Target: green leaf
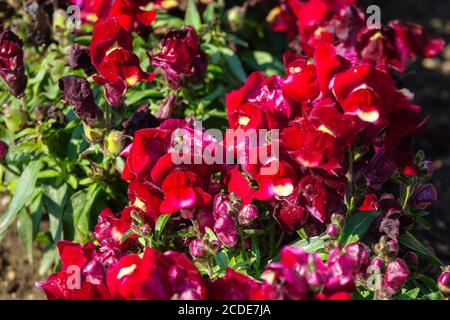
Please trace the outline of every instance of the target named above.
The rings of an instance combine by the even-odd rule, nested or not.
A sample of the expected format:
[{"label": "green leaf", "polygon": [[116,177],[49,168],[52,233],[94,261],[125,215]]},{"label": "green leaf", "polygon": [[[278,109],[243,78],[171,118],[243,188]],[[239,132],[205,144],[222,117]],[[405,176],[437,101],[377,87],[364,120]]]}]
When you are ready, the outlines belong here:
[{"label": "green leaf", "polygon": [[56,242],[63,239],[63,215],[69,196],[67,184],[63,183],[60,187],[56,188],[51,187],[47,188],[45,193],[44,202],[49,214],[50,230],[54,241]]},{"label": "green leaf", "polygon": [[349,218],[348,219],[339,239],[339,242],[344,246],[345,246],[351,243],[359,241],[362,237],[368,230],[374,220],[378,217],[379,213],[372,211],[367,211],[363,212],[358,212]]},{"label": "green leaf", "polygon": [[227,255],[224,251],[222,251],[220,252],[214,256],[214,258],[216,262],[220,267],[223,271],[224,270],[229,266],[229,259]]},{"label": "green leaf", "polygon": [[172,215],[170,214],[162,214],[158,219],[155,226],[155,237],[156,241],[158,241],[166,225],[170,219]]},{"label": "green leaf", "polygon": [[53,264],[57,260],[58,256],[57,250],[55,245],[52,245],[46,249],[43,255],[39,268],[39,275],[43,276],[49,269]]},{"label": "green leaf", "polygon": [[230,71],[236,79],[238,79],[241,83],[245,83],[247,79],[247,75],[243,67],[241,62],[238,57],[231,49],[227,48],[220,48],[220,50],[226,61]]},{"label": "green leaf", "polygon": [[26,168],[20,177],[15,190],[14,196],[11,202],[7,211],[0,219],[0,241],[4,238],[9,227],[13,222],[19,212],[26,204],[29,201],[36,183],[38,174],[42,167],[42,163],[38,160],[30,163]]},{"label": "green leaf", "polygon": [[17,226],[19,237],[24,248],[27,259],[31,264],[33,261],[33,222],[31,216],[25,208],[19,212],[17,223]]},{"label": "green leaf", "polygon": [[402,245],[416,252],[420,256],[439,266],[443,266],[443,262],[440,260],[429,251],[417,238],[408,231],[405,232],[405,233],[400,236],[399,241]]},{"label": "green leaf", "polygon": [[201,18],[198,10],[195,4],[194,0],[188,0],[186,12],[185,17],[185,23],[189,25],[192,25],[197,31],[200,29],[201,25]]},{"label": "green leaf", "polygon": [[303,239],[296,242],[292,244],[293,246],[300,247],[305,250],[305,251],[310,253],[314,252],[318,252],[320,250],[324,248],[325,241],[328,239],[328,236],[324,236],[320,237],[312,237],[308,239]]},{"label": "green leaf", "polygon": [[215,8],[216,4],[214,3],[210,3],[212,4],[209,4],[203,13],[203,17],[204,21],[208,23],[214,19]]},{"label": "green leaf", "polygon": [[419,288],[415,288],[399,295],[398,298],[398,300],[416,300],[420,292],[420,290]]},{"label": "green leaf", "polygon": [[261,254],[258,239],[255,237],[253,237],[252,240],[252,257],[254,260],[254,264],[255,270],[259,270],[259,267],[261,259]]}]

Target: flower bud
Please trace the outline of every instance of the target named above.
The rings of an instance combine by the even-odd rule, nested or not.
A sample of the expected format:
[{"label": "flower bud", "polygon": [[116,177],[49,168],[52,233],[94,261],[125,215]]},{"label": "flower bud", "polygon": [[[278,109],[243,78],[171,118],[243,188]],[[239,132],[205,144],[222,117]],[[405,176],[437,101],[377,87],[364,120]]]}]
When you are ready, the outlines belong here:
[{"label": "flower bud", "polygon": [[227,11],[227,20],[232,31],[235,32],[239,31],[243,26],[244,25],[245,9],[245,8],[237,6],[233,7]]},{"label": "flower bud", "polygon": [[386,256],[390,258],[396,258],[398,255],[400,248],[400,247],[397,241],[393,240],[388,240],[390,241],[387,241],[385,249],[386,251]]},{"label": "flower bud", "polygon": [[450,266],[446,266],[448,267],[444,268],[444,271],[440,276],[438,280],[438,285],[439,289],[444,295],[449,296],[450,296]]},{"label": "flower bud", "polygon": [[210,254],[214,256],[215,255],[219,252],[222,246],[220,241],[216,240],[212,240],[214,241],[210,241],[207,246],[207,249]]},{"label": "flower bud", "polygon": [[414,206],[418,209],[422,210],[426,208],[431,204],[437,201],[437,192],[435,187],[431,184],[426,184],[419,186],[414,192],[411,198],[411,201]]},{"label": "flower bud", "polygon": [[191,241],[189,245],[189,250],[192,257],[196,258],[200,258],[205,256],[206,251],[204,243],[199,239],[195,239]]},{"label": "flower bud", "polygon": [[8,106],[5,109],[4,114],[4,118],[5,124],[8,130],[13,132],[15,133],[20,131],[25,127],[28,120],[28,116],[26,112],[24,110],[15,108]]},{"label": "flower bud", "polygon": [[337,225],[332,223],[327,226],[326,231],[327,235],[334,239],[338,237],[340,233],[340,227]]},{"label": "flower bud", "polygon": [[363,244],[359,242],[355,243],[353,243],[346,246],[344,250],[350,258],[352,258],[355,263],[356,263],[358,273],[359,272],[365,272],[367,268],[370,264],[370,256],[367,247]]},{"label": "flower bud", "polygon": [[240,210],[238,218],[239,224],[244,226],[252,224],[258,217],[259,216],[259,212],[257,208],[252,204],[247,204]]},{"label": "flower bud", "polygon": [[413,270],[417,270],[419,266],[419,259],[418,255],[415,252],[411,251],[407,251],[409,252],[406,252],[403,258],[407,265]]},{"label": "flower bud", "polygon": [[385,293],[390,296],[394,295],[399,292],[407,280],[409,276],[409,271],[408,267],[405,262],[401,259],[398,258],[391,261],[387,266],[385,274],[382,283],[382,288]]},{"label": "flower bud", "polygon": [[111,130],[107,135],[104,140],[104,147],[107,152],[108,153],[112,155],[118,155],[123,150],[125,143],[126,138],[122,131],[115,130]]},{"label": "flower bud", "polygon": [[96,143],[101,142],[103,138],[105,133],[105,129],[99,128],[94,128],[89,126],[85,124],[83,124],[84,134],[85,137],[88,142],[92,143]]},{"label": "flower bud", "polygon": [[384,272],[385,266],[385,264],[382,258],[378,257],[375,257],[371,262],[370,266],[371,266],[378,269],[380,272]]},{"label": "flower bud", "polygon": [[341,214],[334,213],[331,217],[331,223],[337,225],[335,226],[343,227],[345,220],[344,216]]},{"label": "flower bud", "polygon": [[2,140],[0,140],[0,163],[3,162],[6,157],[9,148],[8,145]]}]

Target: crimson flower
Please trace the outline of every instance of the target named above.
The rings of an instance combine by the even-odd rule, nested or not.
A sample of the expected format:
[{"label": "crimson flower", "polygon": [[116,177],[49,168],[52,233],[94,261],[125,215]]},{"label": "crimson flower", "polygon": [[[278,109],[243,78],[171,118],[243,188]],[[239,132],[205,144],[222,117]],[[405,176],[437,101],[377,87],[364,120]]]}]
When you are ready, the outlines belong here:
[{"label": "crimson flower", "polygon": [[206,54],[200,47],[199,39],[195,30],[192,26],[185,26],[184,28],[171,30],[164,38],[161,42],[160,47],[160,53],[153,56],[148,53],[154,67],[160,67],[164,72],[171,88],[175,89],[180,87],[182,83],[183,77],[191,78],[194,80],[203,80],[208,63]]},{"label": "crimson flower", "polygon": [[60,241],[57,246],[61,259],[62,264],[61,271],[50,276],[47,281],[43,282],[37,283],[37,287],[41,288],[46,294],[48,299],[55,300],[97,300],[112,299],[105,284],[106,275],[103,266],[95,257],[95,247],[91,242],[85,246],[67,241]]},{"label": "crimson flower", "polygon": [[146,248],[142,258],[135,254],[125,255],[113,266],[108,271],[106,282],[113,298],[118,299],[134,299],[167,300],[171,299],[192,300],[204,299],[206,294],[206,288],[203,280],[200,274],[189,258],[185,254],[172,251],[161,253],[151,248]]},{"label": "crimson flower", "polygon": [[95,76],[94,80],[105,87],[105,91],[108,102],[113,105],[119,104],[122,100],[127,88],[133,87],[139,82],[151,82],[155,75],[141,70],[139,58],[132,52],[132,41],[131,34],[126,31],[120,24],[118,18],[114,17],[104,19],[98,20],[94,25],[93,36],[90,48],[90,52],[93,64],[100,76]]},{"label": "crimson flower", "polygon": [[16,34],[9,30],[5,30],[0,33],[0,75],[8,86],[12,95],[16,97],[21,97],[26,89],[27,81],[27,76],[26,78],[23,57],[23,44],[21,39]]}]

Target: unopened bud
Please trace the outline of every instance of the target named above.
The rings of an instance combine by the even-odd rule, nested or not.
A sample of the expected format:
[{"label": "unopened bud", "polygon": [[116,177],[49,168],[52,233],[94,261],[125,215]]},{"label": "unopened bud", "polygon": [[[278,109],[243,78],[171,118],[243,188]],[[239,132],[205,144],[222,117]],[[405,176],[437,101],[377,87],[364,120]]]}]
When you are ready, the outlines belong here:
[{"label": "unopened bud", "polygon": [[107,152],[112,155],[118,155],[123,149],[125,145],[125,142],[126,138],[122,132],[117,130],[111,130],[107,135],[104,140],[104,147]]},{"label": "unopened bud", "polygon": [[259,212],[257,208],[252,204],[247,204],[240,210],[238,218],[238,221],[240,225],[249,225],[253,223],[258,217],[259,216]]},{"label": "unopened bud", "polygon": [[2,140],[0,140],[0,162],[3,162],[4,158],[5,159],[9,148],[7,144]]},{"label": "unopened bud", "polygon": [[438,285],[439,289],[444,295],[449,296],[450,296],[450,266],[448,266],[444,268],[444,272],[441,275],[438,280]]},{"label": "unopened bud", "polygon": [[334,224],[329,224],[327,227],[326,231],[327,235],[334,239],[338,237],[340,233],[340,227],[338,225]]},{"label": "unopened bud", "polygon": [[28,116],[26,112],[24,110],[11,107],[7,106],[9,107],[5,107],[4,116],[4,118],[5,124],[8,130],[16,133],[23,129],[25,127],[28,120]]},{"label": "unopened bud", "polygon": [[101,142],[103,138],[105,133],[105,129],[99,128],[94,128],[87,125],[83,123],[84,133],[84,135],[87,141],[91,143],[96,143]]}]

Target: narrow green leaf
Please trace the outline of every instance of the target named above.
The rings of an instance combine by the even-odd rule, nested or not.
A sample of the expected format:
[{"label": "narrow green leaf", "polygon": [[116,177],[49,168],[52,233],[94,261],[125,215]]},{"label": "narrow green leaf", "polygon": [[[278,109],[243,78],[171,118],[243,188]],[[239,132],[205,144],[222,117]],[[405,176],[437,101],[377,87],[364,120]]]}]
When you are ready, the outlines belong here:
[{"label": "narrow green leaf", "polygon": [[44,202],[49,214],[50,230],[54,241],[57,242],[63,238],[63,215],[66,204],[69,197],[68,189],[67,184],[63,183],[60,187],[56,188],[51,187],[47,188],[45,193]]},{"label": "narrow green leaf", "polygon": [[420,256],[439,266],[443,266],[443,262],[431,253],[417,238],[408,231],[405,232],[405,233],[400,236],[399,241],[402,245],[410,249],[415,251]]},{"label": "narrow green leaf", "polygon": [[43,276],[57,260],[58,256],[57,250],[55,245],[52,245],[52,246],[46,249],[41,260],[41,262],[39,268],[39,275]]},{"label": "narrow green leaf", "polygon": [[33,222],[31,216],[25,208],[19,212],[17,223],[18,234],[25,252],[27,260],[31,263],[33,262]]},{"label": "narrow green leaf", "polygon": [[38,174],[42,167],[42,163],[38,160],[30,163],[26,168],[19,179],[13,198],[6,213],[0,217],[0,241],[4,238],[9,227],[13,222],[19,212],[26,204],[29,201],[36,183]]},{"label": "narrow green leaf", "polygon": [[155,226],[155,238],[157,242],[159,240],[164,229],[166,225],[170,219],[172,215],[170,214],[162,214],[158,219]]},{"label": "narrow green leaf", "polygon": [[344,247],[349,244],[360,240],[364,234],[368,231],[372,223],[377,217],[379,214],[378,212],[370,211],[364,212],[357,212],[346,221],[346,224],[341,234],[339,241]]},{"label": "narrow green leaf", "polygon": [[194,0],[188,0],[186,12],[185,17],[185,23],[189,25],[192,25],[197,31],[200,29],[201,25],[201,18],[198,10],[195,4]]},{"label": "narrow green leaf", "polygon": [[243,67],[241,62],[238,57],[231,49],[227,48],[220,48],[220,50],[224,57],[227,63],[229,69],[233,76],[242,83],[245,83],[247,79],[247,75]]}]

